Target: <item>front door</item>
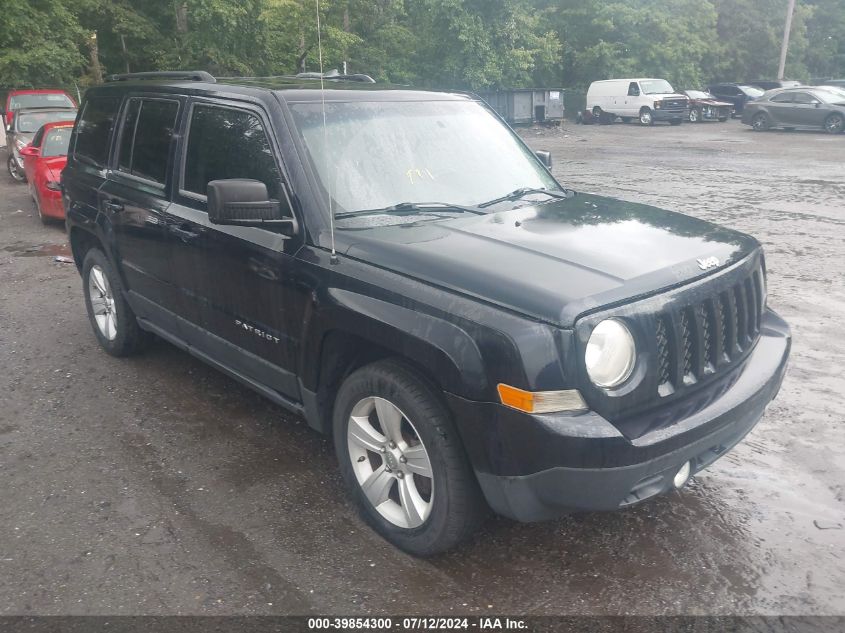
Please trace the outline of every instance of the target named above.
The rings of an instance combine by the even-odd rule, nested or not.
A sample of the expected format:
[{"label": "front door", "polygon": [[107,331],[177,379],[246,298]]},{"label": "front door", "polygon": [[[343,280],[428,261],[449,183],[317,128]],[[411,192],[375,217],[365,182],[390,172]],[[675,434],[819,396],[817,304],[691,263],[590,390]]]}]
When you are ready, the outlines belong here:
[{"label": "front door", "polygon": [[174,96],[140,96],[126,99],[120,121],[114,165],[98,194],[101,213],[107,218],[114,235],[115,249],[131,304],[137,315],[171,332],[175,329],[174,315],[178,307],[178,296],[171,280],[173,268],[170,245],[166,229],[170,221],[168,213],[170,179],[173,150],[172,141],[184,103]]},{"label": "front door", "polygon": [[217,101],[196,100],[191,106],[183,143],[180,185],[171,213],[175,220],[169,229],[174,248],[175,278],[182,300],[180,324],[184,338],[194,348],[230,370],[294,400],[300,400],[296,371],[297,328],[295,275],[297,262],[294,256],[300,242],[266,229],[216,225],[209,222],[206,207],[206,190],[208,182],[219,179],[248,178],[264,182],[272,199],[281,196],[281,164],[268,117],[260,107]]},{"label": "front door", "polygon": [[793,95],[793,104],[790,113],[790,121],[797,126],[822,127],[826,117],[830,112],[820,100],[809,92],[795,92]]}]

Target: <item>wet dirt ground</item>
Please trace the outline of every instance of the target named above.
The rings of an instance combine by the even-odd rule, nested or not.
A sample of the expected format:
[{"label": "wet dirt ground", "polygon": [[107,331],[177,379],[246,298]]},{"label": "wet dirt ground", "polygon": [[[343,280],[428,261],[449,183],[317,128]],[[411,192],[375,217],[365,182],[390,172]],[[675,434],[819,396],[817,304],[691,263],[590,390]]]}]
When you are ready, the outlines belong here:
[{"label": "wet dirt ground", "polygon": [[342,494],[331,444],[282,410],[164,342],[132,361],[115,359],[100,351],[87,323],[77,270],[54,259],[66,253],[63,227],[40,225],[25,187],[0,177],[0,614],[277,614],[281,613],[650,614],[845,614],[845,336],[845,138],[812,133],[754,133],[734,122],[647,128],[624,124],[521,131],[534,148],[553,150],[556,176],[577,189],[664,206],[750,232],[765,244],[769,271],[769,301],[794,327],[792,365],[779,397],[746,440],[681,491],[620,513],[580,514],[545,524],[523,525],[495,518],[465,547],[433,560],[416,560],[392,548],[363,525]]}]

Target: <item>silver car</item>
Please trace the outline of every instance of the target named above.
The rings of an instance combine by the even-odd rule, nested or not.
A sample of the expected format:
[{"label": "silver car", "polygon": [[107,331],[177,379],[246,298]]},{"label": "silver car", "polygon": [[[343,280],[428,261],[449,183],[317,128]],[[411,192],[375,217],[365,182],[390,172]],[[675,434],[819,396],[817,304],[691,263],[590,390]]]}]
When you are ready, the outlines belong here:
[{"label": "silver car", "polygon": [[746,105],[742,117],[742,123],[752,126],[753,130],[762,131],[777,127],[787,129],[822,129],[831,134],[837,134],[845,130],[845,91],[834,87],[800,87],[772,90],[766,93],[754,101]]},{"label": "silver car", "polygon": [[8,172],[14,181],[19,182],[26,181],[23,167],[23,160],[19,152],[24,147],[32,141],[34,135],[41,126],[47,123],[66,120],[75,120],[77,109],[67,108],[53,108],[29,108],[17,110],[11,124],[6,127],[6,137],[8,158],[7,163]]}]

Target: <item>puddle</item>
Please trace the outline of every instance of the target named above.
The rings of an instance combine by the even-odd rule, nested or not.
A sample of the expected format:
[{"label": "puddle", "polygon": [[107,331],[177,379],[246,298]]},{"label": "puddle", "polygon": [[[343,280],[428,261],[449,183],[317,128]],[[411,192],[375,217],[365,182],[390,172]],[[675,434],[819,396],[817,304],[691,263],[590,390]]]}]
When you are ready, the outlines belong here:
[{"label": "puddle", "polygon": [[3,247],[4,251],[18,257],[38,257],[43,256],[47,257],[60,256],[71,257],[71,252],[67,244],[52,244],[30,245],[19,243]]}]

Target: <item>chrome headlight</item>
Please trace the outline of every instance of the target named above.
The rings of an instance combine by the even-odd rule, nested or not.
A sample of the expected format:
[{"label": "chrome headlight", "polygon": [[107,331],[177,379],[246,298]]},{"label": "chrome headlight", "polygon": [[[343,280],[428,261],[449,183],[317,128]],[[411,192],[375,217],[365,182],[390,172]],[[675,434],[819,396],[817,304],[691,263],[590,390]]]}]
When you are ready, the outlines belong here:
[{"label": "chrome headlight", "polygon": [[630,376],[634,368],[636,356],[636,349],[633,337],[623,322],[617,319],[606,319],[598,324],[593,330],[588,341],[585,354],[585,364],[590,379],[598,386],[604,388],[613,388],[625,382]]}]

